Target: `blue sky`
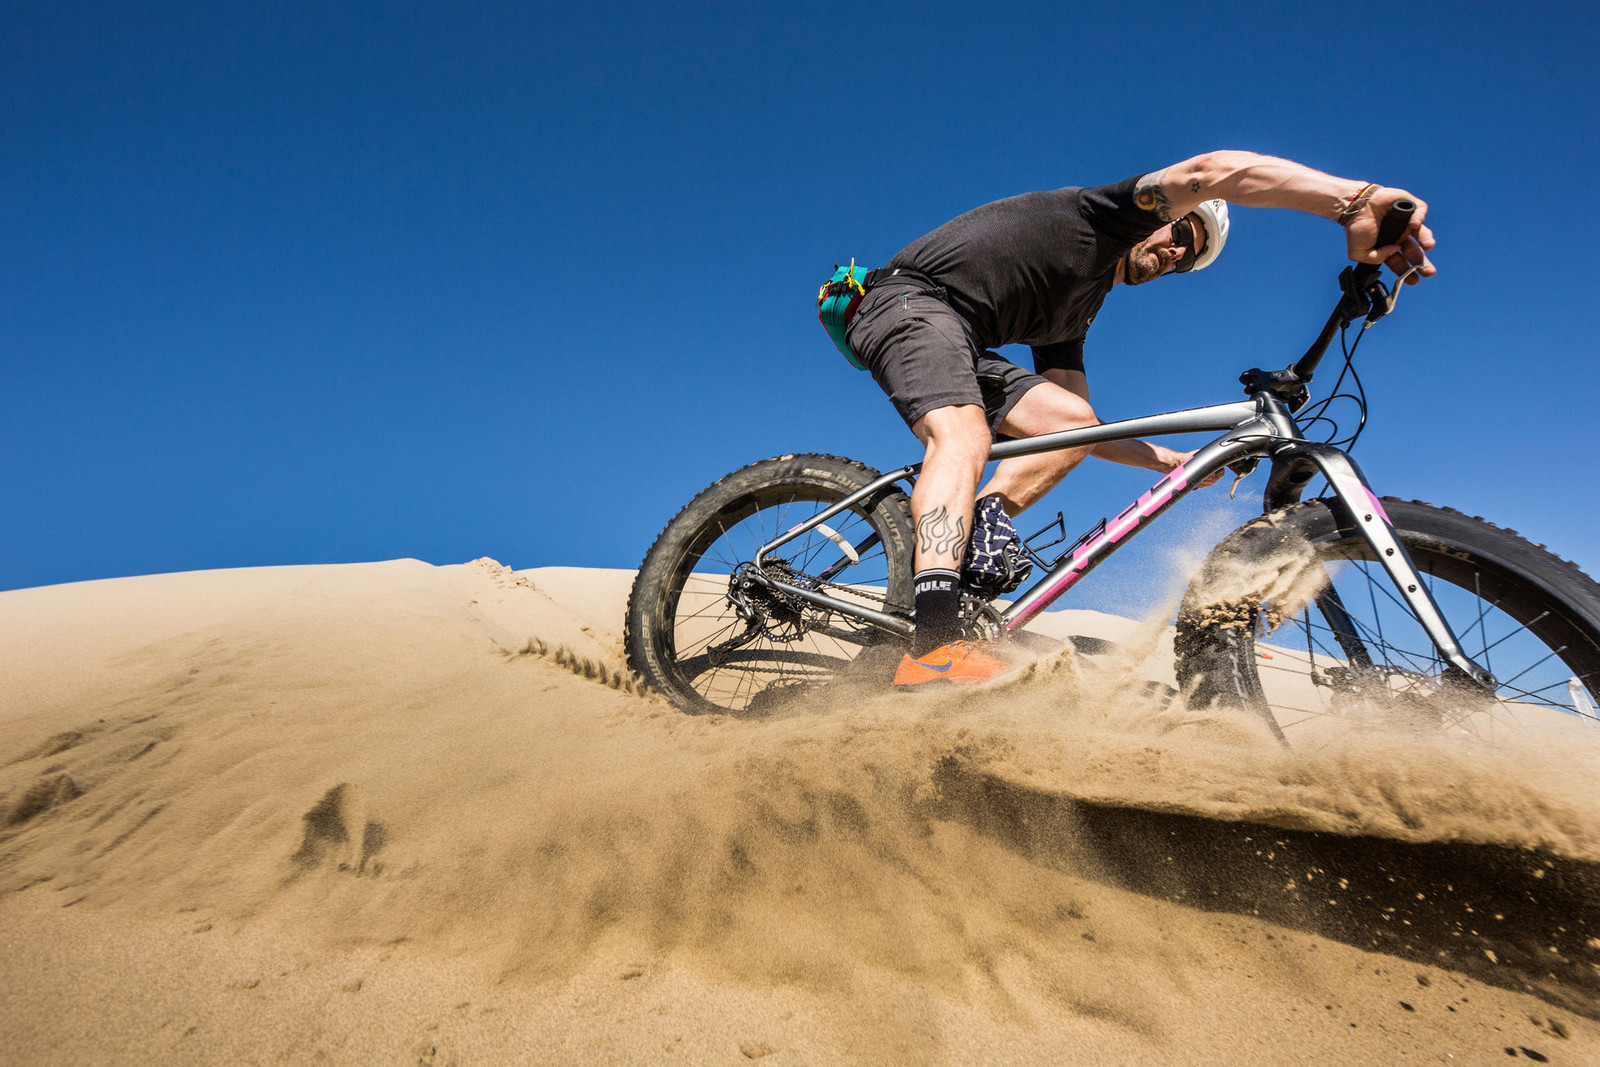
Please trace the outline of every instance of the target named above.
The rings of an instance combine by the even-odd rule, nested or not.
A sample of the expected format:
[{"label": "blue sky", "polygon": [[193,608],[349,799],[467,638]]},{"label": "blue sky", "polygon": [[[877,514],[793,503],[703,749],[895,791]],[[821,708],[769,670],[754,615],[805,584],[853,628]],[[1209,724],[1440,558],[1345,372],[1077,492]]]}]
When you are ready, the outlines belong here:
[{"label": "blue sky", "polygon": [[[1248,148],[1412,190],[1430,203],[1440,268],[1361,349],[1373,420],[1354,454],[1380,492],[1449,504],[1514,527],[1600,573],[1592,497],[1596,258],[1586,232],[1596,185],[1598,15],[1586,5],[1414,4],[1373,12],[1342,5],[798,5],[173,3],[142,5],[64,3],[8,6],[0,36],[0,297],[0,589],[147,572],[410,557],[450,564],[489,554],[511,565],[635,566],[657,530],[697,490],[742,463],[789,451],[832,451],[887,468],[916,457],[915,443],[870,380],[838,358],[815,319],[815,288],[838,260],[875,264],[955,213],[1019,191],[1116,180],[1216,147]],[[1342,235],[1324,220],[1239,209],[1226,256],[1205,273],[1111,294],[1088,342],[1095,406],[1109,419],[1235,398],[1239,370],[1296,357],[1332,306]],[[1137,591],[1158,554],[1209,526],[1243,519],[1260,492],[1259,474],[1223,518],[1221,489],[1159,526],[1108,585]],[[1050,499],[1076,529],[1121,508],[1151,477],[1092,462]]]}]

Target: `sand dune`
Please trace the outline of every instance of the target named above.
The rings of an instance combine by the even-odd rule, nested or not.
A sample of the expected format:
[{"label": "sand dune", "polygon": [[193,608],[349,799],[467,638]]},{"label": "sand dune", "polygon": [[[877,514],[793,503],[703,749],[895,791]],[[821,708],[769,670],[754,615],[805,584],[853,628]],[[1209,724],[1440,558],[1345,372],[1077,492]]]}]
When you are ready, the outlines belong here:
[{"label": "sand dune", "polygon": [[631,571],[512,570],[486,560],[448,568],[407,560],[363,565],[199,572],[0,593],[0,1030],[8,1063],[1186,1063],[1600,1061],[1600,767],[1593,744],[1533,734],[1491,751],[1446,737],[1353,735],[1313,752],[1284,752],[1247,723],[1188,715],[1163,697],[1171,666],[1161,628],[1082,613],[1046,616],[1046,630],[1113,638],[1125,654],[1044,656],[1018,679],[973,693],[906,696],[865,692],[763,721],[683,716],[634,684],[617,643]]}]

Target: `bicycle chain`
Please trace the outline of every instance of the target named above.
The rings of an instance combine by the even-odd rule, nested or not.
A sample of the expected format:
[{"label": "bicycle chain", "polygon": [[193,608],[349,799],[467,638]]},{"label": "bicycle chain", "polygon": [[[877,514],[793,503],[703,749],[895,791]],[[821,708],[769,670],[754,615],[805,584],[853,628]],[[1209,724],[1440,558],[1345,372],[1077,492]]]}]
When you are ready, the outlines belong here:
[{"label": "bicycle chain", "polygon": [[[969,630],[981,625],[994,632],[987,635],[991,637],[1003,627],[991,599],[962,589],[960,596],[960,616],[964,629]],[[819,592],[829,589],[838,590],[850,596],[871,602],[880,610],[887,610],[887,596],[874,594],[861,587],[824,580],[796,570],[784,563],[791,584],[807,583],[810,590]],[[803,616],[807,612],[833,614],[830,610],[769,587],[764,590],[764,594],[780,601],[788,608]],[[788,643],[797,640],[810,630],[809,625],[805,631],[792,638],[783,638],[773,635],[767,626],[762,629],[773,640]]]}]

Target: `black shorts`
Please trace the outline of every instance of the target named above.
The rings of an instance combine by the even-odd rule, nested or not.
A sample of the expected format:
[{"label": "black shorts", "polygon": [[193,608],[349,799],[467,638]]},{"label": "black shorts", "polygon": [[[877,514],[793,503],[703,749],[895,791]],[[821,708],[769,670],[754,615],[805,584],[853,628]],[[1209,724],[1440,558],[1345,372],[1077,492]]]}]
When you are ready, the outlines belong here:
[{"label": "black shorts", "polygon": [[999,437],[999,425],[1023,395],[1046,380],[976,345],[968,323],[941,299],[908,285],[890,283],[872,288],[862,299],[847,333],[852,348],[909,426],[936,408],[966,404],[982,406],[991,432]]}]

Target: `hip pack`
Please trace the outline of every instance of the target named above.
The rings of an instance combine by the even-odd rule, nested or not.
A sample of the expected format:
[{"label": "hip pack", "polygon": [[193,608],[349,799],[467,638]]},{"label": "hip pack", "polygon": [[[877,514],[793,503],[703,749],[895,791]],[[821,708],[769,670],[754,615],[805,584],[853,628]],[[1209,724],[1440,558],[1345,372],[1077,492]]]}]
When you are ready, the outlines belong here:
[{"label": "hip pack", "polygon": [[847,329],[861,298],[865,293],[866,268],[856,266],[853,258],[848,268],[836,265],[834,273],[822,286],[818,293],[819,319],[839,352],[858,370],[866,368],[850,347],[846,336]]}]

